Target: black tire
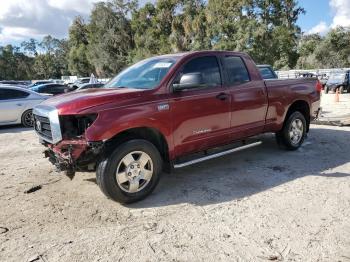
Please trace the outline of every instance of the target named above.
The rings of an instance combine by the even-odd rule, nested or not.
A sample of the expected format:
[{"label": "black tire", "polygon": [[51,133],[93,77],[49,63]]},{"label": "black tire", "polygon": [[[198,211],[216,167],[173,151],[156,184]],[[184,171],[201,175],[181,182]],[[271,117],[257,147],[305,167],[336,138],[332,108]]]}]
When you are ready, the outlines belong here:
[{"label": "black tire", "polygon": [[[139,201],[145,198],[154,190],[159,181],[162,170],[162,159],[158,150],[153,144],[145,140],[139,139],[134,139],[120,144],[112,153],[99,163],[96,173],[96,177],[97,183],[104,194],[111,199],[121,203],[130,203]],[[141,151],[147,154],[152,161],[153,171],[151,178],[144,188],[138,192],[132,193],[127,192],[121,188],[123,186],[118,184],[116,176],[117,169],[124,157],[135,151]]]},{"label": "black tire", "polygon": [[34,123],[33,122],[33,117],[32,110],[28,110],[24,112],[21,117],[21,122],[24,127],[33,127]]},{"label": "black tire", "polygon": [[[302,144],[303,143],[306,136],[307,125],[306,122],[304,115],[302,114],[298,111],[296,111],[289,115],[286,119],[284,123],[283,128],[282,130],[276,133],[276,137],[278,144],[283,146],[288,150],[297,150]],[[299,123],[301,123],[296,120],[300,120],[302,124],[302,133],[300,137],[300,140],[293,142],[290,133],[294,131],[290,130],[294,127],[292,127],[293,122],[297,121]]]},{"label": "black tire", "polygon": [[325,94],[328,94],[329,90],[329,89],[326,85],[324,89]]},{"label": "black tire", "polygon": [[342,94],[344,93],[344,88],[345,87],[341,86],[339,88],[339,93]]}]

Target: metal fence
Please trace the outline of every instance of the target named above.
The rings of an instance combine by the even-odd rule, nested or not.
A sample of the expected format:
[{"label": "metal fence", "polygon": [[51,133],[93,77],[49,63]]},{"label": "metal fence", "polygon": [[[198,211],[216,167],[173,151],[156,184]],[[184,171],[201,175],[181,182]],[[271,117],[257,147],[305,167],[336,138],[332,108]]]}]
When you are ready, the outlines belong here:
[{"label": "metal fence", "polygon": [[325,75],[329,76],[332,72],[333,73],[341,71],[350,70],[350,68],[334,68],[332,69],[318,69],[302,70],[298,70],[280,71],[276,71],[278,78],[282,79],[297,78],[300,74],[311,73],[318,76]]}]

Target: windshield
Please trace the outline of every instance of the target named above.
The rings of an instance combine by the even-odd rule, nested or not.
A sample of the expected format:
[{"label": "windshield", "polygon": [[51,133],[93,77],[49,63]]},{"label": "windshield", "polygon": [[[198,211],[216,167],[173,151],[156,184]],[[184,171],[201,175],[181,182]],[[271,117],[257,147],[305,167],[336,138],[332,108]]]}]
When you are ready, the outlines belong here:
[{"label": "windshield", "polygon": [[328,81],[331,82],[341,82],[345,80],[345,75],[347,74],[343,73],[337,73],[330,75],[330,76]]},{"label": "windshield", "polygon": [[108,88],[125,88],[148,89],[152,89],[158,86],[169,70],[175,63],[177,61],[173,58],[151,58],[139,62],[131,66],[120,73],[103,87]]}]

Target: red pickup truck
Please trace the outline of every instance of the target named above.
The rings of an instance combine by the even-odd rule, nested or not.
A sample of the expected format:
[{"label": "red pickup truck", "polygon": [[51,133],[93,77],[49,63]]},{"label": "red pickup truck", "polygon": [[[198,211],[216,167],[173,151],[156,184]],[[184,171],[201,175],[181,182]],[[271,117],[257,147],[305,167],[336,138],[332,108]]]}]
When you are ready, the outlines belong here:
[{"label": "red pickup truck", "polygon": [[138,201],[150,194],[157,184],[162,172],[179,168],[260,144],[261,142],[251,138],[261,133],[274,132],[279,143],[289,150],[294,150],[301,146],[309,129],[310,121],[318,116],[320,101],[321,85],[317,79],[270,80],[264,81],[252,59],[245,53],[219,51],[202,51],[153,57],[134,64],[120,73],[102,88],[69,93],[54,97],[35,107],[34,111],[35,129],[40,138],[41,143],[46,146],[45,155],[60,170],[64,170],[70,178],[78,171],[96,171],[96,180],[104,194],[111,199],[125,203]]}]

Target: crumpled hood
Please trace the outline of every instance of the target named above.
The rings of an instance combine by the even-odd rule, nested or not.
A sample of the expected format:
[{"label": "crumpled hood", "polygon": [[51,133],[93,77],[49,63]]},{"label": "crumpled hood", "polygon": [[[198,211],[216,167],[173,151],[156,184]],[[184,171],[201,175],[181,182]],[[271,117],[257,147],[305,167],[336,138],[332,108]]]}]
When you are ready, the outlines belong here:
[{"label": "crumpled hood", "polygon": [[116,105],[123,105],[128,101],[140,97],[144,90],[124,88],[125,89],[94,88],[96,89],[89,89],[80,91],[76,91],[52,97],[41,104],[54,107],[58,110],[60,115],[77,114],[85,110],[101,105],[112,103]]}]

